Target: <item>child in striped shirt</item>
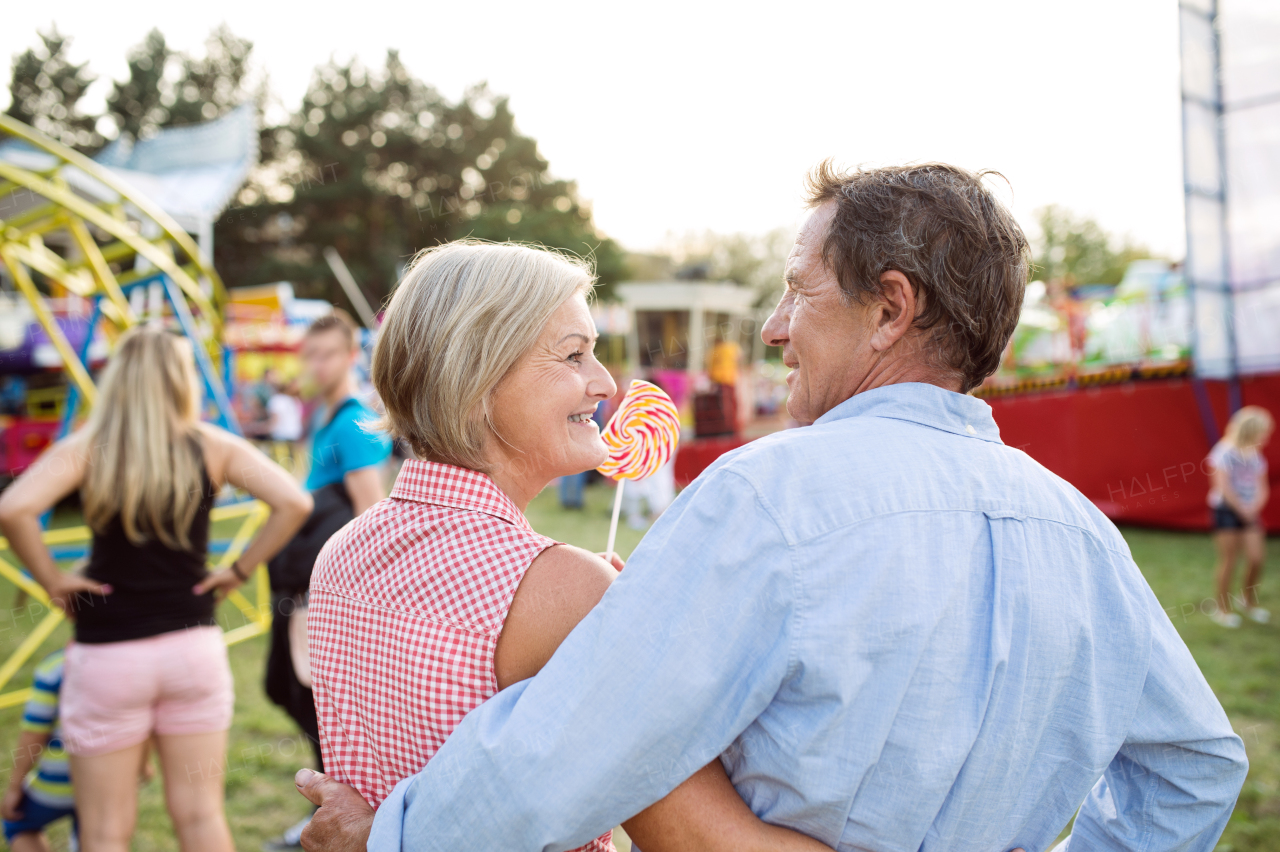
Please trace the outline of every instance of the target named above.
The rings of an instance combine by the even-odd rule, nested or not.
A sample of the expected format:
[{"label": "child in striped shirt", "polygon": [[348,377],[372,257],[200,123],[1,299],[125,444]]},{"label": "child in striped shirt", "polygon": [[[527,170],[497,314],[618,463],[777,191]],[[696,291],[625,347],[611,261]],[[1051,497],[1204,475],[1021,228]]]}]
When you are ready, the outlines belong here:
[{"label": "child in striped shirt", "polygon": [[48,825],[68,815],[72,818],[72,849],[76,848],[74,798],[58,722],[64,651],[60,648],[44,659],[36,668],[31,696],[25,706],[18,745],[13,752],[14,764],[10,782],[0,805],[0,813],[3,817],[3,833],[13,852],[46,852],[49,846],[43,832]]}]

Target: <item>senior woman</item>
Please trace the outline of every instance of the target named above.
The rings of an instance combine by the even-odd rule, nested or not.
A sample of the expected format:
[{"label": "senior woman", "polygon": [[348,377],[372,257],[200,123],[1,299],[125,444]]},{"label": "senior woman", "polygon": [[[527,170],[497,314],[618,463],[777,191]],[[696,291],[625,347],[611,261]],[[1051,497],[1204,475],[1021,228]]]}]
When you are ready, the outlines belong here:
[{"label": "senior woman", "polygon": [[[591,415],[600,402],[616,394],[615,382],[593,355],[596,332],[586,303],[594,280],[579,261],[528,246],[466,242],[446,244],[418,255],[390,302],[373,359],[373,381],[386,408],[386,427],[415,451],[399,473],[393,492],[334,536],[319,556],[311,582],[309,620],[312,678],[326,768],[376,807],[400,780],[421,770],[467,713],[501,689],[537,674],[566,636],[602,597],[617,572],[599,556],[537,534],[522,515],[526,506],[555,477],[591,469],[604,461],[607,452]],[[680,849],[823,850],[817,840],[760,822],[743,803],[715,760],[664,799],[624,824],[645,852]],[[612,850],[608,832],[581,848]],[[590,836],[563,838],[565,844],[586,842]]]}]

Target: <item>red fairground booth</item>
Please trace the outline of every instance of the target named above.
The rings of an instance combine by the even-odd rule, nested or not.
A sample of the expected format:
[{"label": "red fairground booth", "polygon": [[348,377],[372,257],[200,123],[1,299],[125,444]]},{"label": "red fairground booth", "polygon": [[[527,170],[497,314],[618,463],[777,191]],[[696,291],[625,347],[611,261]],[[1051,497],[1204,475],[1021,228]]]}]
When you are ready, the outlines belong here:
[{"label": "red fairground booth", "polygon": [[[1092,387],[1060,386],[987,397],[1005,444],[1023,451],[1077,488],[1114,522],[1202,532],[1210,528],[1207,502],[1209,479],[1205,458],[1228,420],[1228,382],[1179,377],[1148,378]],[[726,436],[682,446],[676,462],[676,481],[685,486],[720,455],[747,443],[743,437]],[[1258,405],[1280,415],[1280,377],[1280,373],[1240,378],[1241,405]],[[1280,493],[1280,440],[1273,440],[1266,450],[1272,493]],[[1272,499],[1264,513],[1264,525],[1271,530],[1280,529],[1280,499]]]},{"label": "red fairground booth", "polygon": [[[1229,389],[1226,381],[1200,380],[1185,377],[1153,378],[1093,387],[1052,389],[987,398],[1006,444],[1020,449],[1075,486],[1113,521],[1187,530],[1210,529],[1206,499],[1210,480],[1205,458],[1228,420]],[[1239,378],[1240,404],[1261,406],[1280,415],[1280,372]],[[1266,450],[1273,494],[1280,485],[1280,442],[1273,441]],[[1268,529],[1280,529],[1280,500],[1271,500],[1263,516]]]}]

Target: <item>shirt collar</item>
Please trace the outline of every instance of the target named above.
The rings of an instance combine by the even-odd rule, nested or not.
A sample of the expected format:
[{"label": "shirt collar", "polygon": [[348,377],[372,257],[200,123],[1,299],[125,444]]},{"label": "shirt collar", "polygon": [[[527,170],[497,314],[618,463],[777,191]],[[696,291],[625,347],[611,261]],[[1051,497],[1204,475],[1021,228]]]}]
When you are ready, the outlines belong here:
[{"label": "shirt collar", "polygon": [[827,412],[815,421],[816,425],[858,416],[870,416],[901,420],[916,423],[960,435],[996,443],[1003,443],[989,405],[977,398],[928,384],[911,382],[887,385],[857,394]]},{"label": "shirt collar", "polygon": [[403,463],[391,493],[392,498],[487,514],[523,528],[532,529],[523,514],[487,474],[449,464],[409,459]]},{"label": "shirt collar", "polygon": [[337,415],[343,411],[348,405],[354,403],[358,404],[359,400],[354,396],[348,396],[332,408],[324,406],[317,409],[314,414],[315,422],[319,424],[315,431],[321,431],[329,427],[337,419]]}]

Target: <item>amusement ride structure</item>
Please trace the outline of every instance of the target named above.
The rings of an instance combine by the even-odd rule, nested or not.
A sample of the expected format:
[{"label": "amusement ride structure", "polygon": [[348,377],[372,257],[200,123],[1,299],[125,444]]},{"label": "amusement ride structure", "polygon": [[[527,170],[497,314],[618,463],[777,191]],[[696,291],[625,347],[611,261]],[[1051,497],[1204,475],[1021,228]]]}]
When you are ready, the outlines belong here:
[{"label": "amusement ride structure", "polygon": [[[185,196],[211,195],[219,208],[241,184],[247,169],[180,161],[171,155],[174,138],[156,140],[149,153],[158,167],[149,173],[96,162],[9,117],[0,114],[0,266],[23,301],[7,305],[11,321],[32,315],[36,323],[19,323],[17,352],[0,365],[0,372],[29,373],[59,366],[65,383],[52,388],[43,418],[8,424],[4,434],[10,471],[16,458],[27,463],[51,441],[66,435],[95,402],[96,390],[90,369],[106,355],[98,341],[109,343],[134,323],[160,320],[191,339],[208,406],[206,416],[229,430],[240,432],[227,390],[228,355],[223,344],[223,310],[228,294],[208,259],[213,221],[207,213],[182,224],[135,187],[141,182],[163,195],[167,187],[187,184]],[[38,584],[12,560],[7,541],[0,539],[0,574],[31,600],[25,609],[11,608],[12,621],[28,615],[31,630],[0,665],[0,708],[23,702],[28,690],[3,690],[65,619]],[[217,506],[212,515],[216,531],[235,530],[210,546],[217,568],[232,564],[268,513],[256,500]],[[245,620],[225,634],[228,644],[265,632],[269,623],[269,590],[264,567],[250,586],[229,596]],[[44,537],[60,563],[83,558],[92,532],[84,526],[48,530]],[[193,132],[216,140],[241,127],[251,112],[242,110],[226,119],[186,131],[181,147],[190,153]],[[139,153],[107,149],[105,158],[136,165]],[[205,238],[203,248],[188,234],[188,227]],[[241,131],[231,147],[250,138]],[[37,406],[41,401],[38,388],[30,392]]]}]

